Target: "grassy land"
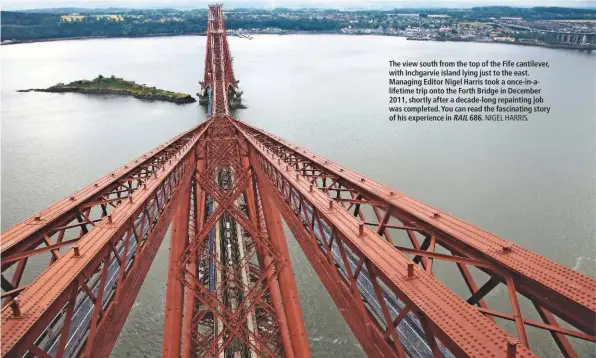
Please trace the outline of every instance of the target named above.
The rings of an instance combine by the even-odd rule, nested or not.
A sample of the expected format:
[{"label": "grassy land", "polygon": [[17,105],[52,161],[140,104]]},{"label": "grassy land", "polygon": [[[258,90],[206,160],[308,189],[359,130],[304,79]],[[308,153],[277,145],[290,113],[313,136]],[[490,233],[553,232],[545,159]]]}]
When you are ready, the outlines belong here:
[{"label": "grassy land", "polygon": [[45,89],[33,89],[19,90],[16,92],[44,92],[59,93],[70,92],[90,94],[109,94],[129,96],[146,100],[152,100],[172,102],[180,104],[196,102],[195,98],[188,94],[163,90],[138,84],[132,81],[128,81],[114,76],[106,77],[100,75],[92,80],[81,80],[72,82],[67,84],[61,83]]},{"label": "grassy land", "polygon": [[160,96],[177,99],[176,98],[180,99],[190,96],[187,94],[163,90],[138,84],[133,81],[129,81],[113,76],[107,78],[100,75],[91,81],[87,80],[80,80],[65,84],[60,83],[47,89],[50,90],[64,90],[68,89],[79,90],[102,90],[125,91],[131,93],[129,94],[144,96]]}]

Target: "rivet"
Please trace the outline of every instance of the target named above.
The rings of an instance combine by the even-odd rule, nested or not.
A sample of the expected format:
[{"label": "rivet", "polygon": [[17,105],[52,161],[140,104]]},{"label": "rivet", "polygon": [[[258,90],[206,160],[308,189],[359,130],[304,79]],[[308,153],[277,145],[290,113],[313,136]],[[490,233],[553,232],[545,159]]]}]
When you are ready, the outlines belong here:
[{"label": "rivet", "polygon": [[74,245],[76,246],[73,246],[74,252],[74,257],[80,257],[80,250],[78,245]]},{"label": "rivet", "polygon": [[77,199],[73,196],[71,197],[70,198],[71,201],[75,201]]},{"label": "rivet", "polygon": [[365,181],[365,178],[360,178],[360,181],[363,182]]},{"label": "rivet", "polygon": [[389,196],[393,196],[396,194],[392,191],[390,191],[389,194]]},{"label": "rivet", "polygon": [[115,177],[115,173],[112,173],[111,176],[114,177]]},{"label": "rivet", "polygon": [[407,277],[411,279],[412,278],[414,278],[414,263],[408,263],[407,272]]},{"label": "rivet", "polygon": [[128,165],[125,165],[124,167],[125,169],[128,168]]},{"label": "rivet", "polygon": [[441,215],[437,212],[433,212],[432,216],[434,217],[432,218],[438,219],[440,216]]},{"label": "rivet", "polygon": [[17,318],[21,317],[21,315],[22,315],[18,298],[16,298],[12,300],[10,304],[12,311],[14,317]]},{"label": "rivet", "polygon": [[100,184],[96,183],[95,182],[94,187],[99,187],[99,185]]},{"label": "rivet", "polygon": [[342,172],[345,170],[342,168],[340,168],[339,171]]}]

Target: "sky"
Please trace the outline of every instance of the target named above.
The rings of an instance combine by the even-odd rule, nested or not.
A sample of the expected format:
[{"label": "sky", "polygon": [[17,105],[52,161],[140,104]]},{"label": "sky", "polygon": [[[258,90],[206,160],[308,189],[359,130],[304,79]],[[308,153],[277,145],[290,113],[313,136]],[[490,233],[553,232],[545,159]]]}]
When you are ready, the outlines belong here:
[{"label": "sky", "polygon": [[[225,8],[244,7],[272,8],[279,7],[302,8],[308,7],[319,8],[356,9],[387,9],[411,7],[468,7],[482,5],[532,6],[557,6],[596,8],[596,0],[422,0],[418,1],[414,0],[242,0],[236,0],[222,1],[218,2],[223,2]],[[0,7],[4,10],[15,10],[66,7],[100,8],[109,7],[146,8],[179,8],[183,9],[196,8],[204,8],[209,4],[217,1],[194,0],[67,0],[0,0]]]}]

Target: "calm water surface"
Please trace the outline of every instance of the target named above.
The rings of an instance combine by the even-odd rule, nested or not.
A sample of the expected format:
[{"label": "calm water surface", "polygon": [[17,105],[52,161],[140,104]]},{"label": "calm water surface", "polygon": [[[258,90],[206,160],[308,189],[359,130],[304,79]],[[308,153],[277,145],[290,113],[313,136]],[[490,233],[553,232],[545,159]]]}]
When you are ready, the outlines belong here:
[{"label": "calm water surface", "polygon": [[[230,38],[235,70],[249,108],[235,113],[239,119],[272,132],[445,211],[590,276],[595,277],[595,208],[594,193],[596,120],[596,57],[577,52],[493,44],[414,42],[392,37],[294,36],[257,36],[252,40]],[[2,231],[206,118],[205,112],[198,104],[184,105],[145,102],[131,98],[74,94],[16,93],[16,89],[48,87],[56,83],[112,74],[156,87],[195,94],[203,75],[204,37],[186,37],[68,41],[2,46],[1,147]],[[551,62],[551,69],[534,72],[543,85],[543,95],[553,108],[550,115],[534,115],[528,123],[390,123],[387,119],[387,73],[389,60],[538,60]],[[313,355],[317,357],[360,357],[364,354],[295,241],[290,238],[289,245]],[[114,350],[112,357],[152,357],[161,355],[168,243],[165,239]],[[530,329],[529,334],[540,338],[534,347],[540,356],[553,356],[551,339]],[[489,297],[489,304],[510,311],[501,289]],[[453,269],[436,265],[436,275],[449,282]],[[594,356],[594,351],[580,344],[580,356]],[[452,289],[464,292],[463,282],[452,279]]]}]

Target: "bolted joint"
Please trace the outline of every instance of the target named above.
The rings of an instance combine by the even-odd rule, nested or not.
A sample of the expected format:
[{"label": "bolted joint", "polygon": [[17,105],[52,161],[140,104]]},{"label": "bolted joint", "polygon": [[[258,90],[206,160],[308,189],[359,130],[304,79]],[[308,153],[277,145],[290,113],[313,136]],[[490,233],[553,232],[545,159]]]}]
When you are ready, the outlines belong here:
[{"label": "bolted joint", "polygon": [[20,303],[18,298],[14,298],[10,303],[10,306],[12,311],[13,317],[18,318],[19,318],[23,315],[22,314],[20,306]]},{"label": "bolted joint", "polygon": [[295,177],[297,182],[298,180],[299,182],[299,175],[300,177],[299,173],[296,173]]},{"label": "bolted joint", "polygon": [[130,203],[133,203],[133,200],[132,195],[129,195],[128,198]]},{"label": "bolted joint", "polygon": [[513,249],[512,244],[507,244],[505,245],[504,245],[502,249],[503,249],[503,253],[508,253],[513,251]]},{"label": "bolted joint", "polygon": [[437,212],[433,212],[432,215],[432,216],[434,219],[438,219],[440,216],[441,215]]},{"label": "bolted joint", "polygon": [[361,183],[362,182],[365,182],[365,178],[360,178]]},{"label": "bolted joint", "polygon": [[73,196],[71,196],[70,199],[71,201],[75,201],[77,199]]},{"label": "bolted joint", "polygon": [[147,190],[145,189],[147,189],[147,184],[145,183],[143,183],[143,189]]},{"label": "bolted joint", "polygon": [[328,203],[328,206],[329,210],[333,210],[333,205],[334,207],[333,200],[330,199]]},{"label": "bolted joint", "polygon": [[78,244],[73,246],[74,253],[74,257],[78,257],[82,256],[80,254],[80,249],[78,245]]},{"label": "bolted joint", "polygon": [[34,219],[36,221],[41,221],[41,217],[39,214],[35,216]]},{"label": "bolted joint", "polygon": [[99,185],[100,184],[96,183],[95,182],[94,187],[99,187]]},{"label": "bolted joint", "polygon": [[312,192],[313,190],[313,184],[310,184],[309,187],[309,192]]},{"label": "bolted joint", "polygon": [[108,222],[109,223],[111,223],[109,224],[113,223],[112,215],[110,213],[108,216],[107,214]]},{"label": "bolted joint", "polygon": [[409,279],[413,279],[414,277],[414,263],[410,263],[412,262],[408,263],[407,272],[407,278]]},{"label": "bolted joint", "polygon": [[390,191],[389,194],[389,196],[393,196],[396,194],[392,191]]}]

